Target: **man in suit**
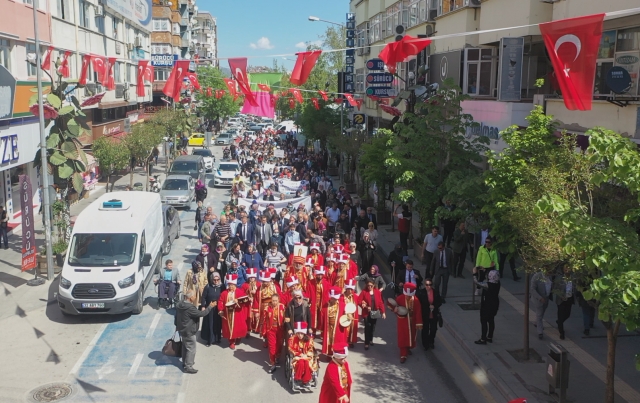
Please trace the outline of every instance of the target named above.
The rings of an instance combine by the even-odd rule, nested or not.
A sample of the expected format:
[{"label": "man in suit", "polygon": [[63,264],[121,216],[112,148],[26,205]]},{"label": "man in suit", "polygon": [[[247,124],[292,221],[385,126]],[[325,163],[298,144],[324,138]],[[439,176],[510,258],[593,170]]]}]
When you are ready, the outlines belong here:
[{"label": "man in suit", "polygon": [[255,229],[256,241],[256,248],[259,254],[264,258],[269,248],[270,241],[272,236],[272,227],[268,224],[266,215],[262,215],[259,220],[259,223]]},{"label": "man in suit", "polygon": [[423,347],[425,351],[432,347],[433,350],[438,324],[438,320],[442,303],[441,298],[437,289],[433,287],[433,282],[431,278],[428,277],[423,280],[424,287],[422,287],[416,292],[416,296],[420,302],[423,322],[423,327],[421,335]]},{"label": "man in suit", "polygon": [[306,243],[308,242],[307,233],[307,229],[309,228],[307,218],[307,214],[303,212],[299,212],[301,213],[298,213],[298,220],[296,224],[296,232],[298,232],[301,242]]},{"label": "man in suit", "polygon": [[377,219],[376,214],[373,213],[373,208],[371,207],[367,207],[367,210],[366,215],[368,219],[368,221],[373,223],[374,227],[374,229],[377,229]]},{"label": "man in suit", "polygon": [[279,213],[278,224],[280,234],[284,234],[288,232],[289,228],[288,229],[289,221],[289,215],[287,210],[283,208]]},{"label": "man in suit", "polygon": [[547,308],[552,295],[552,281],[546,273],[541,271],[536,273],[531,277],[530,288],[530,299],[536,313],[536,326],[539,339],[543,339],[543,322],[544,314]]},{"label": "man in suit", "polygon": [[440,241],[435,252],[432,261],[431,259],[430,275],[433,279],[433,288],[439,291],[440,289],[440,284],[442,284],[442,290],[440,293],[442,303],[446,303],[445,297],[446,299],[448,285],[448,281],[450,274],[450,269],[453,265],[453,253],[451,249],[445,247],[445,242]]},{"label": "man in suit", "polygon": [[245,253],[247,252],[247,248],[249,244],[255,244],[255,229],[253,225],[247,221],[249,221],[247,216],[243,214],[242,221],[239,225],[238,224],[236,237],[237,235],[238,242],[241,246],[242,251]]},{"label": "man in suit", "polygon": [[414,264],[412,260],[409,259],[405,261],[405,269],[400,270],[396,278],[396,294],[400,294],[402,292],[403,286],[406,282],[411,282],[417,287],[422,284],[423,278],[418,270],[414,270]]},{"label": "man in suit", "polygon": [[469,234],[466,229],[466,224],[462,221],[454,232],[453,239],[453,245],[452,249],[454,254],[455,261],[453,267],[453,278],[459,277],[464,278],[462,273],[463,271],[468,248],[470,247],[470,238]]}]

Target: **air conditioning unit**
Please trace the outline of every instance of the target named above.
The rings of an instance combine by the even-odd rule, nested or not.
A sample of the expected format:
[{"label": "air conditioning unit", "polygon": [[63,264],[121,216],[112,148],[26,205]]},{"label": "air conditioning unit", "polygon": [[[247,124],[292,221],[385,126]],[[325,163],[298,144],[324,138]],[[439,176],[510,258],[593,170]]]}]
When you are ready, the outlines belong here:
[{"label": "air conditioning unit", "polygon": [[369,55],[371,52],[371,50],[369,46],[368,46],[364,48],[363,55]]},{"label": "air conditioning unit", "polygon": [[137,48],[142,47],[142,38],[139,36],[137,36],[134,40],[134,46],[137,47]]},{"label": "air conditioning unit", "polygon": [[115,93],[115,97],[116,99],[123,98],[124,96],[124,85],[122,84],[116,84]]},{"label": "air conditioning unit", "polygon": [[472,7],[473,8],[477,8],[481,7],[481,0],[464,0],[464,6]]},{"label": "air conditioning unit", "polygon": [[102,17],[105,15],[104,8],[102,5],[98,5],[94,7],[95,15],[95,17]]},{"label": "air conditioning unit", "polygon": [[130,43],[127,43],[126,45],[128,50],[131,51],[134,49],[134,44]]},{"label": "air conditioning unit", "polygon": [[126,90],[128,90],[130,87],[130,83],[128,82],[124,82],[123,84],[123,88]]}]

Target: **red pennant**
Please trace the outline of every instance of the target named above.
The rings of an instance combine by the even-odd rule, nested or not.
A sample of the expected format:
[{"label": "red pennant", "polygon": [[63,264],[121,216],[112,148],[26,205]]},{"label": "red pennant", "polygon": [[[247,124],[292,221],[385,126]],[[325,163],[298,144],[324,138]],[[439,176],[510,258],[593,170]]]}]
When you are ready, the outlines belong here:
[{"label": "red pennant", "polygon": [[318,98],[312,97],[311,100],[316,110],[319,110],[320,109],[318,101]]},{"label": "red pennant", "polygon": [[188,72],[190,61],[188,60],[177,60],[167,80],[163,89],[163,93],[167,96],[173,98],[175,102],[180,98],[180,91],[182,84],[183,78]]},{"label": "red pennant", "polygon": [[275,107],[277,100],[277,95],[271,94],[270,95],[270,103],[272,107]]},{"label": "red pennant", "polygon": [[328,99],[327,92],[325,91],[319,90],[318,93],[320,94],[324,101],[328,101]]},{"label": "red pennant", "polygon": [[50,70],[51,62],[51,55],[54,48],[53,46],[49,46],[46,52],[43,60],[41,64],[42,69],[46,71]]},{"label": "red pennant", "polygon": [[265,84],[257,84],[258,88],[263,91],[266,92],[270,92],[271,90],[269,86]]},{"label": "red pennant", "polygon": [[108,58],[106,63],[105,66],[105,79],[106,80],[101,83],[109,90],[115,90],[115,82],[114,73],[113,69],[117,59],[115,58]]},{"label": "red pennant", "polygon": [[303,99],[300,90],[296,88],[291,88],[289,91],[293,94],[294,98],[301,104],[303,103]]},{"label": "red pennant", "polygon": [[539,25],[547,51],[555,71],[557,80],[561,90],[565,105],[568,110],[591,110],[597,55],[602,34],[604,14],[596,14],[587,16],[559,20]]},{"label": "red pennant", "polygon": [[297,57],[298,56],[291,75],[290,80],[291,83],[298,86],[303,85],[307,81],[310,74],[312,70],[315,65],[317,60],[322,52],[321,50],[314,50],[310,51],[297,53]]},{"label": "red pennant", "polygon": [[361,99],[356,99],[357,108],[360,112],[361,107],[363,103],[363,100]]},{"label": "red pennant", "polygon": [[145,80],[145,70],[150,61],[147,60],[139,60],[138,63],[137,88],[136,87],[137,96],[140,97],[144,97],[145,95],[144,78]]},{"label": "red pennant", "polygon": [[230,58],[228,60],[232,75],[234,76],[240,88],[246,99],[251,106],[257,107],[258,105],[255,99],[251,90],[248,78],[246,71],[247,63],[247,58]]},{"label": "red pennant", "polygon": [[221,99],[225,94],[225,91],[223,90],[216,90],[216,97],[217,99]]},{"label": "red pennant", "polygon": [[58,71],[63,77],[67,78],[70,76],[70,72],[69,63],[68,59],[72,52],[70,51],[65,51],[64,54],[63,58],[59,67],[58,66]]},{"label": "red pennant", "polygon": [[406,61],[407,58],[411,56],[416,55],[429,45],[431,43],[431,39],[427,38],[415,38],[409,35],[405,35],[400,41],[392,42],[386,45],[380,53],[378,57],[386,64],[390,72],[395,73],[395,68],[397,63]]},{"label": "red pennant", "polygon": [[352,94],[344,94],[345,97],[351,106],[356,107],[358,105],[354,98]]},{"label": "red pennant", "polygon": [[190,73],[187,73],[186,77],[194,88],[197,90],[201,89],[201,87],[198,81],[196,73],[188,72]]},{"label": "red pennant", "polygon": [[222,80],[226,81],[225,82],[229,91],[230,95],[234,97],[234,101],[237,97],[236,83],[233,79],[229,78],[226,78]]},{"label": "red pennant", "polygon": [[287,91],[281,91],[280,95],[281,97],[285,97],[287,96],[289,92]]},{"label": "red pennant", "polygon": [[332,101],[337,104],[341,104],[344,101],[343,98],[336,98]]},{"label": "red pennant", "polygon": [[105,86],[107,79],[107,66],[108,60],[104,57],[97,57],[93,56],[91,60],[92,61],[93,69],[97,76],[97,80]]},{"label": "red pennant", "polygon": [[[207,96],[210,97],[212,96],[212,89],[213,88],[209,87],[207,89]],[[217,96],[217,89],[216,91],[216,98]]]},{"label": "red pennant", "polygon": [[289,103],[290,109],[294,109],[295,107],[295,100],[293,98],[289,98]]},{"label": "red pennant", "polygon": [[82,65],[81,69],[81,73],[78,82],[79,85],[86,85],[87,81],[87,75],[90,62],[91,64],[92,56],[90,55],[83,55]]}]

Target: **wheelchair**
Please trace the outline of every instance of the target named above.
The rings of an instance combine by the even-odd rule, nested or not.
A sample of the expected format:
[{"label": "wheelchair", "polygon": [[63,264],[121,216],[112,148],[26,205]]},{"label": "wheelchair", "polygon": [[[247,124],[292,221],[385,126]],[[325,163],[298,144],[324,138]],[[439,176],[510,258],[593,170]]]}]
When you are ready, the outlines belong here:
[{"label": "wheelchair", "polygon": [[314,356],[311,360],[312,377],[311,381],[307,384],[303,385],[299,384],[294,380],[293,357],[291,353],[287,350],[286,359],[284,369],[286,379],[288,384],[292,391],[292,392],[297,393],[305,391],[310,392],[312,388],[317,388],[319,372],[319,356],[317,352],[318,351],[314,351]]},{"label": "wheelchair", "polygon": [[[167,298],[162,298],[158,297],[158,307],[162,307],[166,309],[169,309],[173,307],[180,301],[182,296],[181,289],[181,285],[174,281],[175,287],[175,294],[173,299]],[[159,295],[159,288],[161,284],[166,287],[165,292],[167,295],[169,291],[168,286],[165,282],[158,281],[155,285],[155,290],[157,295]]]}]

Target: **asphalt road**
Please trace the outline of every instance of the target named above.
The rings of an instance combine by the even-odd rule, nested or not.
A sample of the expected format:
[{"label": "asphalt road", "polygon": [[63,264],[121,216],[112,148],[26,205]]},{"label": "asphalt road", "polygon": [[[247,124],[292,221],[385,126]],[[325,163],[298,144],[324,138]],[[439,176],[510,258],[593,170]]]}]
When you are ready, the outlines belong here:
[{"label": "asphalt road", "polygon": [[[163,356],[160,350],[174,330],[173,310],[158,309],[156,289],[150,287],[145,294],[145,307],[141,315],[87,316],[76,318],[64,318],[54,304],[3,320],[3,331],[0,337],[5,365],[0,370],[1,402],[25,402],[29,389],[47,382],[65,382],[72,385],[75,393],[62,402],[122,402],[187,403],[199,401],[230,401],[276,402],[281,401],[317,402],[320,386],[312,392],[294,395],[289,390],[282,367],[273,374],[266,373],[268,355],[255,335],[242,341],[235,351],[230,350],[226,342],[209,347],[198,343],[195,367],[200,373],[193,375],[182,374],[180,360]],[[487,380],[485,375],[465,354],[449,333],[442,328],[438,332],[435,351],[424,352],[421,347],[416,348],[405,364],[400,364],[396,338],[395,318],[391,315],[385,320],[379,320],[374,345],[366,353],[361,341],[351,352],[348,359],[351,365],[353,380],[352,402],[503,402],[501,396]],[[170,255],[163,259],[172,259],[183,277],[200,247],[193,227],[194,210],[181,210],[182,236],[175,241]],[[211,205],[218,214],[228,198],[228,189],[210,189],[205,205]],[[55,281],[47,290],[50,295],[58,289]],[[221,157],[222,147],[214,147],[214,154]],[[320,372],[321,383],[326,364],[322,364]],[[34,328],[44,334],[33,336]],[[359,333],[362,342],[363,328],[361,323]]]}]

